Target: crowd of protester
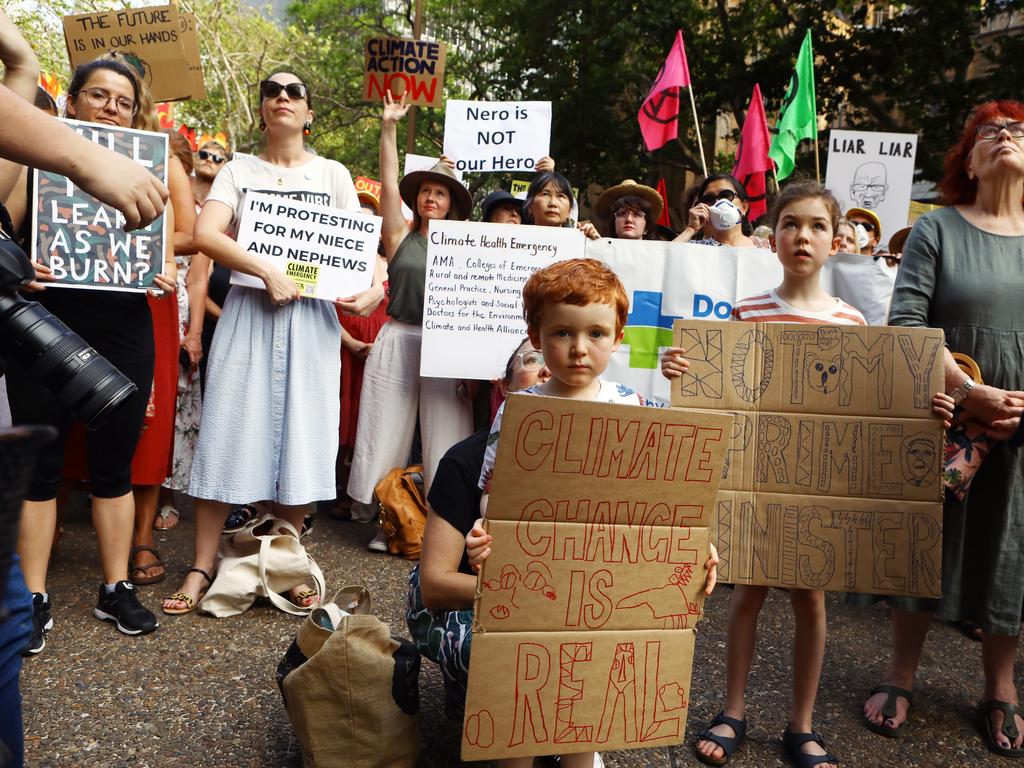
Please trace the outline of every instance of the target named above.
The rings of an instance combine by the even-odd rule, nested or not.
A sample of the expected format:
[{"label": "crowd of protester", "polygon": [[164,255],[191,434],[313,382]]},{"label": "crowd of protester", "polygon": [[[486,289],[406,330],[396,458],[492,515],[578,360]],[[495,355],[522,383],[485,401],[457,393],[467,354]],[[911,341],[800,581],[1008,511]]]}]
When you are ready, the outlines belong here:
[{"label": "crowd of protester", "polygon": [[[50,119],[57,105],[39,89],[36,57],[0,10],[0,52],[6,71],[0,102],[8,122],[0,130],[0,187],[5,230],[31,250],[32,167],[50,167],[123,211],[131,227],[165,214],[169,225],[162,270],[148,294],[52,288],[52,272],[37,260],[34,280],[23,289],[127,375],[138,390],[104,427],[87,433],[28,372],[9,360],[4,388],[13,424],[51,424],[59,436],[43,448],[29,482],[8,604],[13,611],[2,630],[0,705],[14,711],[19,653],[38,655],[66,607],[52,604],[45,584],[67,496],[75,488],[87,487],[102,570],[94,614],[127,635],[145,635],[159,628],[157,614],[141,602],[135,585],[164,582],[169,572],[153,534],[176,527],[188,496],[195,519],[194,553],[185,578],[158,608],[169,616],[192,612],[216,578],[222,530],[250,521],[261,507],[301,531],[321,501],[356,524],[375,520],[374,488],[390,470],[421,462],[428,509],[421,561],[409,578],[408,627],[421,654],[441,666],[449,715],[459,716],[464,705],[477,570],[489,553],[490,538],[478,520],[485,512],[505,393],[513,392],[645,405],[643,396],[600,377],[621,340],[629,303],[616,275],[596,261],[574,260],[540,270],[523,289],[528,335],[510,354],[503,376],[491,383],[421,377],[420,361],[430,221],[476,219],[497,224],[578,228],[586,236],[775,250],[786,275],[781,286],[735,303],[733,320],[866,324],[859,310],[824,292],[817,279],[822,266],[836,251],[900,259],[889,324],[943,328],[949,349],[971,355],[985,372],[984,383],[970,384],[947,350],[944,392],[935,393],[936,416],[948,423],[954,404],[998,438],[964,503],[949,496],[944,509],[942,601],[891,599],[894,639],[890,667],[864,704],[865,725],[888,737],[905,729],[916,671],[932,615],[976,626],[985,670],[982,721],[986,744],[1000,755],[1024,757],[1024,725],[1013,678],[1024,599],[1024,556],[1014,537],[1024,522],[1024,460],[1010,442],[1024,409],[1024,257],[1024,104],[994,101],[977,108],[947,159],[942,188],[948,207],[921,217],[894,255],[886,252],[878,213],[861,207],[843,211],[828,190],[806,181],[784,186],[764,220],[748,221],[748,193],[738,178],[719,172],[698,181],[679,201],[685,226],[677,233],[660,223],[667,201],[651,186],[629,179],[609,186],[592,202],[593,221],[574,221],[574,188],[549,157],[541,161],[522,201],[502,189],[489,193],[474,213],[473,197],[444,156],[433,168],[400,176],[396,129],[410,107],[385,95],[380,135],[380,192],[356,192],[349,167],[311,152],[308,138],[315,129],[314,95],[300,76],[288,69],[267,76],[258,86],[259,150],[247,155],[211,140],[195,149],[171,131],[167,189],[132,163],[101,151]],[[296,284],[234,241],[246,189],[259,189],[381,216],[380,250],[369,290],[335,302],[300,300]],[[827,632],[823,592],[793,589],[794,697],[783,745],[795,766],[832,768],[840,763],[811,725]],[[694,742],[697,760],[724,766],[746,737],[745,694],[765,587],[736,587],[730,602],[724,707]],[[159,125],[145,79],[128,58],[112,52],[71,73],[64,116],[110,126],[154,130]],[[296,583],[284,592],[294,607],[311,610],[323,596],[310,584]],[[669,348],[660,360],[667,378],[686,372],[685,350]],[[20,719],[0,718],[0,740],[20,754]],[[266,290],[229,285],[231,270],[257,277]],[[29,132],[61,150],[40,155],[19,134]],[[600,765],[600,754],[564,756],[563,765]],[[706,563],[708,591],[714,586],[716,555]],[[386,536],[377,530],[368,546],[383,552]]]}]

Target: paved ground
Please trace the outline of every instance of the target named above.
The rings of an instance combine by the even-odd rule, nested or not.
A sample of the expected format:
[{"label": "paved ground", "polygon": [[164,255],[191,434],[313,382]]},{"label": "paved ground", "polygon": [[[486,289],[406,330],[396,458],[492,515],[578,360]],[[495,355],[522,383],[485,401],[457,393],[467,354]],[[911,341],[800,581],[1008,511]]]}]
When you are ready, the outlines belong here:
[{"label": "paved ground", "polygon": [[[56,625],[43,654],[27,661],[23,676],[29,766],[175,767],[302,766],[274,680],[276,667],[299,622],[263,604],[238,617],[219,620],[196,614],[163,618],[159,632],[144,638],[128,638],[92,618],[99,570],[94,539],[79,497],[65,526],[62,550],[49,584]],[[838,597],[830,597],[830,632],[825,673],[818,701],[817,726],[845,766],[879,767],[914,766],[940,767],[998,765],[1008,761],[987,753],[973,726],[972,708],[980,694],[980,647],[948,626],[936,625],[926,649],[917,688],[918,704],[903,740],[882,739],[860,726],[859,712],[863,696],[883,670],[889,634],[886,612],[880,607],[868,610],[847,609]],[[778,738],[785,725],[790,645],[790,614],[785,593],[773,590],[762,614],[760,641],[750,687],[748,742],[730,764],[739,768],[784,765]],[[403,609],[408,562],[364,550],[372,528],[323,518],[311,538],[310,549],[327,576],[329,589],[358,582],[371,588],[379,615],[398,633],[405,635]],[[718,689],[723,678],[725,614],[730,591],[721,588],[709,601],[706,620],[700,626],[686,745],[671,749],[606,754],[607,766],[697,766],[689,747],[694,732],[721,707]],[[420,680],[422,767],[458,765],[458,725],[445,720],[441,706],[441,680],[434,666],[425,661]],[[155,610],[160,597],[176,588],[191,551],[192,522],[187,518],[176,530],[159,535],[158,544],[171,565],[171,577],[163,584],[141,588],[143,600]]]}]

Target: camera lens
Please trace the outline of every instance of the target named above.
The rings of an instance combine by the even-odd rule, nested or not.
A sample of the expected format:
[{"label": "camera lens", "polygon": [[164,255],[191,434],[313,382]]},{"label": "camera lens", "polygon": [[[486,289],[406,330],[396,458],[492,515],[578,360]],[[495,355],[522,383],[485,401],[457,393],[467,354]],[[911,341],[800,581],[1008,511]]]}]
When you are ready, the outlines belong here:
[{"label": "camera lens", "polygon": [[98,429],[104,424],[117,407],[137,391],[136,385],[44,307],[14,295],[0,294],[0,353],[23,367],[33,379],[51,391],[61,404],[90,430]]}]

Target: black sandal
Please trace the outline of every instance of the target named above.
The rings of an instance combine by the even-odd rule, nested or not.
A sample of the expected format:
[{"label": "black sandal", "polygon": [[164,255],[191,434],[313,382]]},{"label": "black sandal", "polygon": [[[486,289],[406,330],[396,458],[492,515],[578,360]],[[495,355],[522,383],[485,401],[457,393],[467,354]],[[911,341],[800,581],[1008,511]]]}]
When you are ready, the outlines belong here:
[{"label": "black sandal", "polygon": [[[821,735],[817,733],[794,733],[787,728],[784,732],[782,737],[784,749],[786,754],[797,768],[811,768],[826,763],[830,763],[838,765],[839,761],[835,756],[829,753]],[[826,750],[826,755],[812,755],[800,751],[803,745],[813,741]]]},{"label": "black sandal", "polygon": [[[706,765],[717,766],[722,766],[726,765],[731,756],[744,740],[747,728],[747,719],[739,720],[725,715],[724,711],[719,713],[697,737],[694,743],[694,751],[698,760]],[[697,744],[701,741],[708,741],[713,743],[723,750],[724,754],[723,758],[715,758],[700,751]],[[714,733],[711,729],[722,724],[727,725],[733,729],[735,736],[730,737]]]},{"label": "black sandal", "polygon": [[[879,693],[885,693],[887,697],[882,709],[883,722],[879,724],[875,723],[865,715],[864,720],[868,729],[876,733],[890,738],[899,736],[903,728],[909,720],[909,715],[913,702],[913,695],[911,691],[886,683],[881,683],[873,688],[869,694],[869,698]],[[897,707],[899,697],[905,698],[908,702],[906,717],[903,723],[896,726],[889,726],[885,724],[886,720],[895,718],[898,714]]]},{"label": "black sandal", "polygon": [[991,752],[1009,758],[1024,758],[1024,748],[1002,747],[997,740],[989,714],[994,710],[1002,712],[1004,719],[1001,732],[1011,744],[1020,735],[1015,720],[1015,715],[1024,715],[1021,709],[1016,705],[992,699],[979,705],[978,714],[981,720],[981,729],[986,745]]}]

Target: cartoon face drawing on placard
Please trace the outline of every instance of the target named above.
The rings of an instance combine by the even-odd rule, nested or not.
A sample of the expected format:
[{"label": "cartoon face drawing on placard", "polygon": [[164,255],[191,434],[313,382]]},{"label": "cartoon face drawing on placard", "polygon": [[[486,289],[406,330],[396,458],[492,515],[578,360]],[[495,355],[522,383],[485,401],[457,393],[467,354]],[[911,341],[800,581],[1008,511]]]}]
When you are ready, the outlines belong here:
[{"label": "cartoon face drawing on placard", "polygon": [[839,374],[841,370],[841,357],[838,353],[829,357],[816,353],[810,353],[805,357],[808,383],[811,388],[824,394],[830,394],[837,389],[839,382]]},{"label": "cartoon face drawing on placard", "polygon": [[866,162],[856,167],[850,187],[850,196],[859,207],[874,210],[885,198],[888,188],[886,167],[880,162]]},{"label": "cartoon face drawing on placard", "polygon": [[910,436],[904,439],[901,445],[901,462],[904,479],[909,483],[918,487],[922,487],[932,484],[938,471],[938,465],[936,461],[938,450],[934,436],[921,432]]}]

